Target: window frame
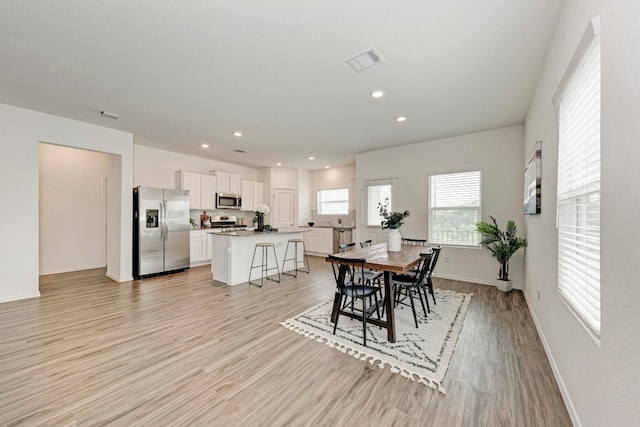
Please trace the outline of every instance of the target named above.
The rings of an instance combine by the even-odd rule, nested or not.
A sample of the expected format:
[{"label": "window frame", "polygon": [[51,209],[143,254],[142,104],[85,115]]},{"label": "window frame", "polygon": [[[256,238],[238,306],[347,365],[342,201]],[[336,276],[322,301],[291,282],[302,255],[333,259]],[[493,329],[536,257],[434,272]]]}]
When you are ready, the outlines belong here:
[{"label": "window frame", "polygon": [[[328,216],[345,215],[349,215],[350,194],[350,190],[348,186],[346,187],[342,187],[326,188],[318,189],[316,192],[316,202],[317,214],[320,216]],[[346,190],[347,194],[347,199],[338,201],[326,202],[324,203],[335,203],[337,202],[342,203],[346,202],[347,206],[346,212],[342,213],[321,213],[321,207],[320,196],[321,192],[326,191],[334,191],[336,190]]]},{"label": "window frame", "polygon": [[[563,154],[569,142],[563,143],[561,127],[563,126],[561,112],[563,97],[570,88],[575,86],[574,77],[585,56],[590,50],[594,41],[598,42],[598,80],[601,81],[601,73],[602,59],[600,33],[600,17],[594,17],[588,25],[553,98],[553,103],[558,111],[558,150],[556,208],[558,282],[556,290],[565,305],[589,335],[599,345],[602,328],[601,255],[601,225],[600,214],[602,210],[601,178],[602,174],[601,162],[602,144],[601,119],[602,115],[601,84],[597,95],[599,99],[597,120],[598,132],[597,146],[599,163],[597,181],[599,190],[593,191],[594,181],[585,181],[580,191],[564,191],[564,173]],[[587,215],[585,199],[596,196],[598,217],[597,223],[597,289],[592,285],[595,271],[593,254],[579,247],[581,242],[586,247],[586,240],[594,237],[593,231],[586,228]],[[569,263],[571,268],[577,270],[584,265],[584,275],[589,280],[580,281],[577,273],[567,273]],[[572,228],[585,230],[573,240],[566,238],[566,230]],[[589,311],[594,305],[588,302],[597,290],[597,310]],[[570,296],[577,291],[584,292],[584,305],[580,303],[579,298]],[[568,255],[567,243],[576,242],[571,256]],[[594,312],[597,316],[597,321],[587,319]],[[563,219],[567,218],[567,211],[573,219],[564,223]],[[584,145],[593,148],[588,141],[583,141]],[[586,158],[593,161],[593,153]],[[576,256],[580,256],[579,261],[572,261]],[[583,286],[576,285],[576,282],[581,282]],[[575,280],[568,284],[567,280]],[[590,122],[591,127],[596,124]],[[573,277],[567,279],[568,274]]]},{"label": "window frame", "polygon": [[363,199],[364,203],[364,227],[373,228],[380,228],[381,226],[382,217],[379,216],[380,220],[374,224],[369,223],[370,213],[369,209],[370,205],[369,196],[369,187],[382,186],[390,185],[390,198],[391,208],[396,205],[396,178],[387,178],[385,179],[372,179],[364,181],[363,187],[364,191],[364,195]]},{"label": "window frame", "polygon": [[[482,220],[482,191],[483,173],[482,169],[475,169],[456,170],[434,173],[430,173],[427,177],[427,211],[428,221],[427,242],[431,245],[438,245],[450,247],[456,247],[474,249],[480,248],[480,238],[477,232],[473,231],[476,233],[476,243],[472,244],[457,243],[443,243],[434,240],[433,223],[433,212],[439,210],[445,210],[453,208],[471,211],[477,211],[478,222]],[[439,176],[468,173],[475,172],[479,173],[478,182],[478,207],[456,206],[451,206],[436,208],[431,207],[432,179]]]}]

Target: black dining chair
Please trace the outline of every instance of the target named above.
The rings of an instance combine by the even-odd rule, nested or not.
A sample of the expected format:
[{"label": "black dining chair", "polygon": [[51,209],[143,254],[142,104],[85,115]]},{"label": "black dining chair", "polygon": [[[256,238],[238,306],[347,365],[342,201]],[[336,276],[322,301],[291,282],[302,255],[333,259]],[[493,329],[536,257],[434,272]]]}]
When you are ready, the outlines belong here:
[{"label": "black dining chair", "polygon": [[402,237],[401,242],[403,245],[422,246],[426,246],[428,240],[424,239],[420,239],[408,238]]},{"label": "black dining chair", "polygon": [[[367,299],[374,297],[379,293],[381,297],[381,291],[379,287],[367,285],[363,276],[365,260],[357,258],[343,258],[332,255],[327,255],[331,263],[336,284],[336,294],[340,298],[340,302],[334,326],[333,334],[335,335],[340,315],[347,315],[350,317],[362,320],[363,328],[363,345],[367,345],[366,331],[367,329],[367,319],[373,315],[373,308],[371,302],[367,308]],[[353,301],[357,299],[362,301],[362,309],[354,308]],[[381,320],[379,306],[376,299],[375,310],[378,320]],[[356,276],[362,276],[357,278],[352,276],[352,272],[356,272]],[[351,305],[350,310],[346,310],[347,305]],[[351,304],[348,303],[350,298]]]},{"label": "black dining chair", "polygon": [[[421,290],[424,285],[424,280],[432,259],[432,252],[427,253],[421,253],[417,269],[417,275],[410,272],[403,274],[394,274],[391,279],[394,289],[394,298],[396,306],[400,304],[410,306],[412,310],[416,328],[418,328],[418,323],[413,294],[417,294],[423,309],[425,317],[427,316],[427,309],[430,313],[429,303],[426,299],[426,307],[423,299]],[[404,302],[408,297],[409,303]],[[404,290],[404,298],[401,297]]]},{"label": "black dining chair", "polygon": [[431,295],[435,306],[436,302],[433,287],[432,278],[433,272],[435,268],[442,248],[439,246],[432,248],[432,257],[429,268],[425,275],[424,282],[423,284],[425,288],[425,298],[427,298],[427,291]]}]

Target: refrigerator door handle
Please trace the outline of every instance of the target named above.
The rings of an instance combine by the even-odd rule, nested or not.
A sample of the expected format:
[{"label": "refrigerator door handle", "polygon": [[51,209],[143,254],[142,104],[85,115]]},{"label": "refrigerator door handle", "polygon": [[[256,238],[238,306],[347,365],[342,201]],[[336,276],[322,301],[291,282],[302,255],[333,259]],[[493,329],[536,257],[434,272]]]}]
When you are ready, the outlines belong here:
[{"label": "refrigerator door handle", "polygon": [[167,216],[168,212],[167,207],[167,201],[163,199],[163,205],[162,203],[163,211],[163,217],[162,215],[163,221],[163,225],[164,229],[163,236],[163,240],[168,240],[168,220]]}]

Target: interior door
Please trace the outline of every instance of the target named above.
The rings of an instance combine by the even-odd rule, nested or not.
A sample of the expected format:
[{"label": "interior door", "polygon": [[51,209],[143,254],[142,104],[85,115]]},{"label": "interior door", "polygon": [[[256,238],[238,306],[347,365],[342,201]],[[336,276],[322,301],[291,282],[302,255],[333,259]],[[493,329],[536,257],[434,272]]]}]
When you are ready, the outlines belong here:
[{"label": "interior door", "polygon": [[293,189],[276,189],[274,193],[274,200],[273,213],[271,218],[271,222],[272,227],[277,228],[282,231],[292,231],[294,224],[294,198],[295,194]]}]

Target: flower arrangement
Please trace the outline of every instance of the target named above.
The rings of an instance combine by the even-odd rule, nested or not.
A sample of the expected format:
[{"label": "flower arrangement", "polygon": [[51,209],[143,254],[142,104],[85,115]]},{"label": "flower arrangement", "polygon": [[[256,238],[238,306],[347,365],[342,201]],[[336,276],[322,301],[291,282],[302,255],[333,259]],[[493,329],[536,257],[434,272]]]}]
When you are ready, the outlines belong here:
[{"label": "flower arrangement", "polygon": [[269,206],[265,204],[257,204],[255,212],[256,217],[257,216],[263,216],[267,214],[269,214],[270,210]]},{"label": "flower arrangement", "polygon": [[409,216],[411,214],[407,209],[402,212],[389,212],[388,208],[390,199],[386,198],[384,204],[380,203],[378,205],[379,214],[384,218],[381,222],[382,229],[396,229],[400,228],[403,223],[403,219]]}]

